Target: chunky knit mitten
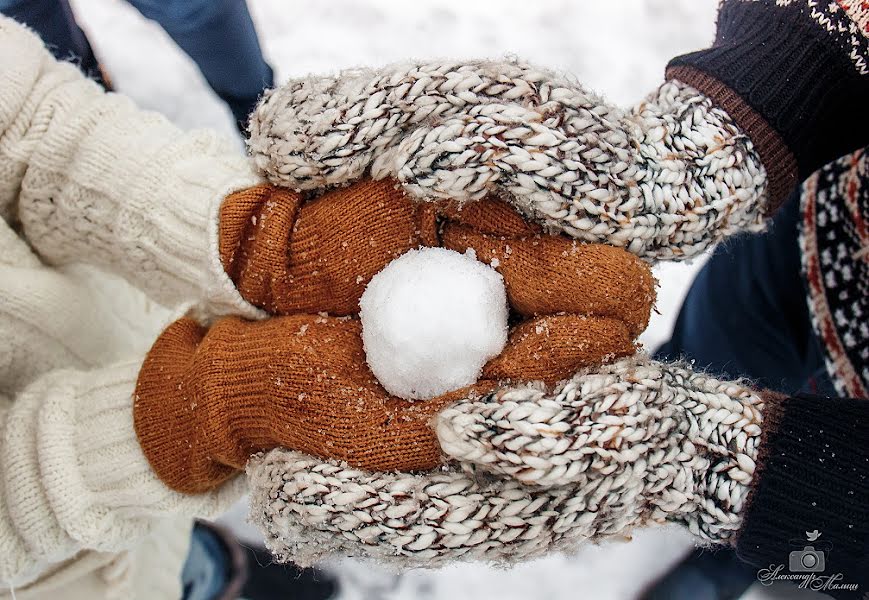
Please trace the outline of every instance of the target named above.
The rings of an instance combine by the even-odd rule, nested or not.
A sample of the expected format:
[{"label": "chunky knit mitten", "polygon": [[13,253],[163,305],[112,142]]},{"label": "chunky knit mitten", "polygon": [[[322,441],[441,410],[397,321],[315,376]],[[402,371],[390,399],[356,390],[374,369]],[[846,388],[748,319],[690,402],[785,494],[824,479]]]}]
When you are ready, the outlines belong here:
[{"label": "chunky knit mitten", "polygon": [[573,81],[523,63],[478,61],[466,63],[399,64],[376,71],[350,71],[331,77],[294,80],[268,93],[252,117],[249,149],[260,172],[278,187],[309,190],[350,183],[365,176],[397,178],[409,193],[427,199],[477,200],[491,193],[508,198],[524,215],[544,226],[583,241],[617,245],[649,259],[679,259],[695,256],[729,233],[760,228],[766,207],[766,172],[752,144],[725,111],[695,89],[676,81],[667,82],[631,111],[614,107]]},{"label": "chunky knit mitten", "polygon": [[424,476],[371,474],[336,463],[320,463],[292,452],[273,451],[250,465],[252,514],[266,534],[268,546],[278,555],[309,563],[322,555],[339,552],[376,557],[391,562],[429,566],[458,559],[511,563],[655,523],[680,522],[704,542],[729,543],[739,526],[757,460],[765,402],[770,401],[739,382],[721,382],[680,365],[662,364],[643,358],[629,358],[589,371],[581,372],[549,393],[536,386],[520,386],[461,401],[442,411],[435,426],[443,450],[457,465],[449,471]]}]

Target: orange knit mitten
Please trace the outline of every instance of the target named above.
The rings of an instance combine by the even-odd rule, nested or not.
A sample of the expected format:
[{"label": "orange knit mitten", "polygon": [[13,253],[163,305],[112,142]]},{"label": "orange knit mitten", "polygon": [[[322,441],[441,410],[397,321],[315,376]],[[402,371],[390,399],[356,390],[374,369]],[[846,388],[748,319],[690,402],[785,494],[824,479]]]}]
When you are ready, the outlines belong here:
[{"label": "orange knit mitten", "polygon": [[[420,202],[411,200],[394,180],[362,180],[347,188],[335,189],[306,202],[299,193],[265,184],[227,196],[220,212],[220,253],[224,267],[246,300],[274,314],[325,313],[336,316],[357,314],[359,299],[371,278],[401,253],[420,246],[441,246],[461,252],[473,247],[479,260],[491,264],[504,276],[510,305],[517,315],[526,318],[564,313],[587,317],[580,321],[566,317],[547,320],[545,327],[525,325],[513,335],[562,335],[562,348],[588,340],[590,355],[602,344],[619,346],[619,356],[634,352],[633,340],[645,329],[654,299],[654,280],[645,262],[624,250],[604,245],[579,243],[564,236],[546,235],[505,202],[490,198],[460,206],[450,202]],[[529,371],[527,379],[539,378]]]},{"label": "orange knit mitten", "polygon": [[[504,380],[558,382],[580,369],[634,353],[636,336],[645,328],[654,298],[654,281],[647,265],[626,251],[605,246],[579,244],[566,238],[543,234],[503,202],[489,199],[459,207],[450,203],[418,205],[390,183],[362,182],[350,188],[332,191],[306,204],[294,193],[263,185],[228,197],[221,214],[221,253],[226,269],[248,301],[278,313],[297,313],[256,323],[228,317],[207,330],[188,318],[176,322],[163,333],[148,354],[138,380],[134,413],[137,434],[151,466],[170,487],[190,494],[211,489],[241,469],[252,454],[276,447],[288,448],[372,470],[427,470],[441,463],[441,451],[429,422],[445,406],[470,394],[489,393]],[[473,247],[480,261],[489,262],[503,275],[514,322],[504,351],[485,365],[478,384],[426,401],[409,401],[389,396],[366,365],[358,319],[323,315],[353,315],[369,279],[399,254],[420,245],[443,246],[461,252]]]},{"label": "orange knit mitten", "polygon": [[227,197],[221,206],[219,251],[224,268],[246,300],[272,314],[327,313],[336,317],[358,313],[358,301],[371,278],[395,258],[413,247],[438,245],[435,206],[411,202],[393,181],[377,181],[365,180],[350,187],[331,190],[316,198],[305,201],[300,193],[266,184],[240,191]]},{"label": "orange knit mitten", "polygon": [[428,424],[435,413],[449,403],[474,391],[472,387],[425,402],[411,402],[388,396],[366,366],[358,320],[297,314],[254,323],[236,318],[224,318],[207,331],[191,319],[181,319],[170,326],[159,338],[146,358],[138,379],[134,412],[136,432],[146,456],[159,477],[172,488],[192,494],[213,488],[244,467],[251,454],[280,446],[320,456],[342,459],[371,470],[430,469],[440,462],[440,448]]}]

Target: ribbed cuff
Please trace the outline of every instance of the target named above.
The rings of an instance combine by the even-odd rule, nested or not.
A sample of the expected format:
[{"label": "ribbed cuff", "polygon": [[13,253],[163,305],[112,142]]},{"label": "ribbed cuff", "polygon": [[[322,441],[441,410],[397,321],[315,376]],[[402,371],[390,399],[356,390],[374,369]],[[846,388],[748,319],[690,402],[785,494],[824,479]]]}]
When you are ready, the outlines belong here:
[{"label": "ribbed cuff", "polygon": [[[711,48],[675,58],[669,63],[667,75],[695,87],[721,105],[743,129],[758,148],[770,177],[772,201],[778,204],[793,186],[826,163],[864,144],[869,134],[869,120],[863,116],[869,97],[868,78],[859,75],[844,50],[808,12],[801,1],[782,6],[767,2],[724,2],[719,14],[717,37]],[[794,160],[781,148],[782,144],[788,149]]]},{"label": "ribbed cuff", "polygon": [[219,216],[220,208],[225,198],[233,193],[260,183],[259,178],[239,168],[238,163],[224,164],[216,156],[209,185],[204,185],[199,176],[188,179],[183,174],[178,177],[178,197],[168,199],[170,203],[159,211],[155,208],[151,209],[160,214],[158,234],[141,241],[160,277],[173,278],[183,283],[165,286],[173,296],[170,300],[178,301],[180,289],[190,290],[188,297],[181,297],[180,300],[194,304],[194,312],[200,321],[209,321],[216,317],[231,315],[252,319],[264,319],[268,314],[246,301],[225,271],[220,259],[219,248],[220,229]]},{"label": "ribbed cuff", "polygon": [[[748,499],[742,527],[736,542],[737,553],[744,561],[761,569],[781,564],[788,570],[790,553],[811,546],[825,552],[826,566],[824,574],[843,573],[843,582],[860,582],[862,591],[869,591],[858,578],[869,575],[869,401],[798,396],[789,399],[767,395],[764,422],[764,432],[753,489]],[[817,532],[821,535],[813,542],[806,537],[808,532]]]},{"label": "ribbed cuff", "polygon": [[250,303],[244,298],[224,268],[220,253],[220,209],[226,197],[235,192],[253,186],[253,182],[241,180],[226,186],[216,195],[211,204],[209,212],[207,230],[208,234],[207,251],[208,275],[206,293],[208,300],[208,310],[211,316],[220,316],[235,315],[250,319],[261,319],[267,316],[266,312]]},{"label": "ribbed cuff", "polygon": [[184,318],[171,324],[158,338],[145,358],[136,385],[133,415],[135,431],[148,462],[155,473],[166,486],[184,494],[199,494],[214,490],[237,473],[239,469],[215,458],[216,450],[225,442],[231,447],[235,439],[229,427],[212,436],[206,431],[216,417],[210,408],[223,405],[220,401],[226,390],[220,390],[213,394],[201,390],[211,383],[194,370],[196,365],[203,363],[221,370],[225,365],[217,363],[217,357],[196,355],[206,351],[200,347],[208,330],[192,319]]}]

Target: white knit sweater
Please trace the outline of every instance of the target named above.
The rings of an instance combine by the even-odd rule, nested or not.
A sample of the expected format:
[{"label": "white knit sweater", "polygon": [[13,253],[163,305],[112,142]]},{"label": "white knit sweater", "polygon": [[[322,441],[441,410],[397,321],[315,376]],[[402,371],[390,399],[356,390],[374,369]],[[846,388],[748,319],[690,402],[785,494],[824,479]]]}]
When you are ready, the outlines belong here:
[{"label": "white knit sweater", "polygon": [[104,92],[71,65],[55,61],[35,34],[0,16],[0,256],[0,557],[0,597],[35,598],[51,597],[78,598],[180,598],[180,569],[186,554],[192,517],[213,517],[239,497],[243,483],[239,478],[210,494],[184,496],[170,490],[154,475],[141,451],[133,429],[132,396],[141,360],[170,314],[163,306],[197,305],[203,315],[229,313],[257,316],[257,311],[242,300],[220,266],[216,246],[216,211],[225,193],[258,183],[246,160],[209,132],[183,133],[157,114],[140,111],[128,98]]}]

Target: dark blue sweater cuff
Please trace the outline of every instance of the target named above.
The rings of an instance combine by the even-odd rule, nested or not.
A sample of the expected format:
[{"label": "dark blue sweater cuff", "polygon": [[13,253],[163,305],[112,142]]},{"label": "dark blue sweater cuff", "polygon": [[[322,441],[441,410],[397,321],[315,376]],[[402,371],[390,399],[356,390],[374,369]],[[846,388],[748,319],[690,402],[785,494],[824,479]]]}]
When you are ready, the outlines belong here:
[{"label": "dark blue sweater cuff", "polygon": [[[800,396],[786,399],[771,398],[765,411],[764,432],[755,480],[736,544],[737,552],[741,559],[759,569],[764,577],[775,571],[798,584],[807,576],[815,586],[824,585],[827,577],[833,576],[835,585],[858,584],[859,594],[869,593],[869,401]],[[850,597],[853,590],[829,588],[820,591],[836,596]]]},{"label": "dark blue sweater cuff", "polygon": [[[770,176],[773,191],[783,199],[797,183],[825,164],[864,145],[869,137],[869,120],[865,113],[869,98],[869,77],[860,75],[840,41],[812,16],[805,2],[793,2],[783,6],[773,2],[731,1],[724,2],[719,13],[716,39],[711,48],[674,58],[668,66],[668,76],[696,87],[731,112],[735,104],[743,103],[751,119],[742,114],[731,115],[757,146],[769,145],[768,138],[777,136],[792,157],[791,164],[782,148],[762,148],[761,157]],[[726,98],[727,92],[736,98]]]}]

